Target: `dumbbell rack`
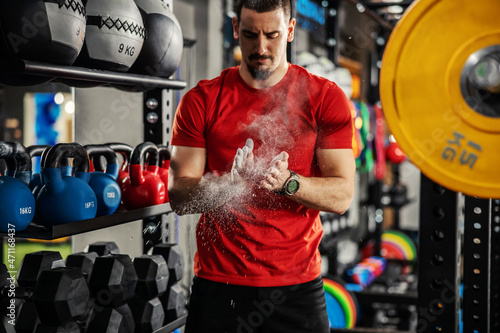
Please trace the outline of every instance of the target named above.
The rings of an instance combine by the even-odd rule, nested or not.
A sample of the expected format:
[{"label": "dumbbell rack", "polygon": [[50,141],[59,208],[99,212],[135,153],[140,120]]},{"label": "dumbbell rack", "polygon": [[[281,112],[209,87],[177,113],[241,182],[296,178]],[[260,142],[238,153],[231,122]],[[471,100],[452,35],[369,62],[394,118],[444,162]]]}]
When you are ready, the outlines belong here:
[{"label": "dumbbell rack", "polygon": [[[138,87],[138,91],[144,90],[144,102],[151,96],[155,96],[161,101],[162,91],[170,89],[178,90],[187,87],[186,82],[159,77],[86,68],[74,66],[65,66],[20,59],[0,59],[0,73],[6,75],[30,75],[69,79],[75,82],[105,84],[117,84],[131,87]],[[45,240],[51,240],[59,238],[127,223],[143,219],[145,225],[147,219],[161,219],[161,214],[172,214],[171,206],[168,203],[129,211],[119,211],[111,215],[59,225],[48,228],[36,224],[36,220],[24,231],[16,232],[15,237]],[[163,143],[161,131],[156,132],[156,127],[162,126],[161,120],[155,124],[144,123],[145,140],[151,141],[157,144]],[[152,333],[169,333],[186,324],[186,314]],[[159,239],[157,234],[161,232],[160,228],[157,232],[148,236],[149,247],[153,246]],[[0,237],[8,237],[7,233],[0,233]],[[0,246],[0,255],[3,259],[2,249]],[[161,107],[158,111],[161,115]]]}]

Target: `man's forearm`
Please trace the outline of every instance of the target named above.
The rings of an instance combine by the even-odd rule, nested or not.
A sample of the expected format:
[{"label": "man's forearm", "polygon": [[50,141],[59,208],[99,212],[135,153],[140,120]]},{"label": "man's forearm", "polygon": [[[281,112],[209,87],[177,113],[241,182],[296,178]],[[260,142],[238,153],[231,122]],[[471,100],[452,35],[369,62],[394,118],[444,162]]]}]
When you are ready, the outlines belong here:
[{"label": "man's forearm", "polygon": [[240,182],[235,182],[231,180],[230,173],[219,177],[208,174],[200,178],[176,178],[172,184],[169,184],[168,192],[172,209],[179,215],[190,214],[204,213],[214,209],[224,204],[232,198],[243,192],[245,188],[244,184]]},{"label": "man's forearm", "polygon": [[301,177],[300,182],[300,187],[297,193],[289,197],[291,199],[309,208],[333,213],[342,214],[349,208],[353,197],[353,190],[354,186],[347,179],[340,177]]}]

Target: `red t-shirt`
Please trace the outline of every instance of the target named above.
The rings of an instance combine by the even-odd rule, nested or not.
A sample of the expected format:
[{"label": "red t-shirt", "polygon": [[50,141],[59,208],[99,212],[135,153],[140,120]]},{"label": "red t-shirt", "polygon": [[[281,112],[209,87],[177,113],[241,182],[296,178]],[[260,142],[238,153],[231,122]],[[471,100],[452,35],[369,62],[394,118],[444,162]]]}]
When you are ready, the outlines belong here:
[{"label": "red t-shirt", "polygon": [[[289,169],[305,177],[321,175],[315,156],[315,149],[352,148],[352,118],[348,99],[336,84],[323,78],[309,74],[304,68],[290,64],[287,74],[278,84],[266,89],[254,89],[243,81],[236,67],[224,70],[219,77],[211,80],[203,80],[183,97],[176,112],[171,145],[206,148],[207,152],[206,171],[217,175],[230,172],[236,150],[244,146],[248,137],[253,139],[256,166],[266,170],[272,158],[284,150],[289,154]],[[247,190],[224,205],[202,215],[196,227],[197,249],[194,260],[194,270],[196,275],[209,280],[225,283],[254,286],[282,286],[307,282],[319,276],[321,271],[321,261],[318,246],[322,237],[322,227],[317,210],[309,209],[291,200],[248,183]]]}]

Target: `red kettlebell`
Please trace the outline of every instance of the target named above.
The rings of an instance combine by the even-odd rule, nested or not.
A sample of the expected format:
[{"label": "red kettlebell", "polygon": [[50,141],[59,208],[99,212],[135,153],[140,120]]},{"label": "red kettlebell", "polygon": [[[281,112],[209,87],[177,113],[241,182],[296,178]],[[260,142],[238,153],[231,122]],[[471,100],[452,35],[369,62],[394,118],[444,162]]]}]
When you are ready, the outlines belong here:
[{"label": "red kettlebell", "polygon": [[[170,160],[171,154],[167,147],[168,146],[160,145],[158,146],[159,154],[159,169],[158,173],[160,177],[164,183],[167,190],[168,186],[168,179]],[[165,201],[165,203],[169,202],[168,192],[166,189]]]},{"label": "red kettlebell", "polygon": [[387,158],[391,163],[396,164],[400,164],[406,160],[406,157],[404,153],[396,142],[391,141],[387,147],[386,150],[386,154]]},{"label": "red kettlebell", "polygon": [[[133,149],[130,160],[129,171],[129,176],[122,181],[123,185],[122,199],[125,208],[128,210],[136,209],[154,205],[163,204],[165,201],[166,190],[165,185],[158,174],[159,166],[158,167],[159,153],[157,146],[150,142],[145,142],[138,145]],[[144,161],[146,153],[149,153],[148,168],[144,170]]]},{"label": "red kettlebell", "polygon": [[[89,162],[89,171],[90,173],[96,171],[96,169],[94,165],[93,159],[90,159]],[[101,171],[100,169],[99,171]]]},{"label": "red kettlebell", "polygon": [[[123,161],[121,165],[117,179],[117,182],[120,184],[129,174],[128,170],[130,158],[132,153],[133,149],[130,145],[124,143],[110,142],[112,143],[107,143],[106,145],[122,156]],[[99,163],[99,166],[98,166],[97,161],[95,163],[97,168],[98,167],[101,167]]]}]

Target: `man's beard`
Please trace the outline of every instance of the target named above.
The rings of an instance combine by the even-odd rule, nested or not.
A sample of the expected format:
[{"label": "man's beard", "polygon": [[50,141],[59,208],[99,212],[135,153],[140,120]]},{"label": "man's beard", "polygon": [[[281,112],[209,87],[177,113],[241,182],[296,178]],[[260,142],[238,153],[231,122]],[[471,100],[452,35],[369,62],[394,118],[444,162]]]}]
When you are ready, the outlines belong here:
[{"label": "man's beard", "polygon": [[263,59],[270,59],[272,63],[273,61],[273,57],[262,57],[258,55],[251,55],[250,54],[249,59],[246,63],[249,72],[254,79],[258,81],[264,81],[268,79],[270,77],[273,72],[272,70],[268,68],[264,69],[261,69],[257,66],[251,66],[250,61],[254,59],[258,60]]}]

